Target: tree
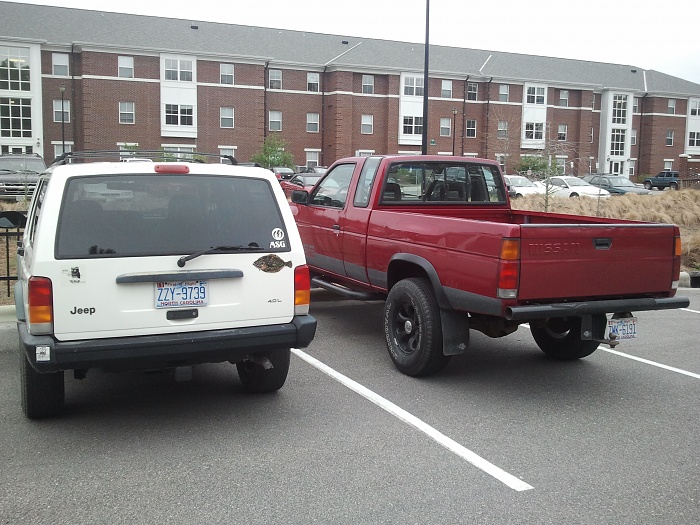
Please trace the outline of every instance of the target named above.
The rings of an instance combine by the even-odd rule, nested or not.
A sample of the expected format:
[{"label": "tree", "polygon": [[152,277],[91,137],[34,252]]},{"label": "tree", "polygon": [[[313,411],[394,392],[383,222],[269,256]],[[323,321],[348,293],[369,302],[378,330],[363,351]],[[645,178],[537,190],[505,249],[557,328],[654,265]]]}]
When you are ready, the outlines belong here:
[{"label": "tree", "polygon": [[266,168],[279,167],[288,167],[294,169],[295,165],[293,155],[285,149],[287,145],[285,141],[277,136],[275,133],[266,138],[260,151],[251,157],[251,161],[257,163]]}]

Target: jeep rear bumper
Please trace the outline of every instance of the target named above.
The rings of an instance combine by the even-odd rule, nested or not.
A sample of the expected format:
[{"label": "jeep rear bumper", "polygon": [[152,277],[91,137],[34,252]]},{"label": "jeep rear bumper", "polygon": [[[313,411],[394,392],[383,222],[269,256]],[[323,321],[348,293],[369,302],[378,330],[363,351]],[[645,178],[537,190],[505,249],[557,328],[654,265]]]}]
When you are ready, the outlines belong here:
[{"label": "jeep rear bumper", "polygon": [[136,369],[166,368],[227,361],[236,362],[242,360],[247,356],[271,350],[307,347],[314,338],[317,322],[315,318],[309,315],[295,316],[290,323],[285,324],[211,331],[189,332],[143,336],[73,341],[58,341],[51,336],[35,336],[28,333],[26,323],[18,320],[18,329],[20,340],[29,362],[38,372],[47,373],[63,370],[98,368],[121,370]]}]

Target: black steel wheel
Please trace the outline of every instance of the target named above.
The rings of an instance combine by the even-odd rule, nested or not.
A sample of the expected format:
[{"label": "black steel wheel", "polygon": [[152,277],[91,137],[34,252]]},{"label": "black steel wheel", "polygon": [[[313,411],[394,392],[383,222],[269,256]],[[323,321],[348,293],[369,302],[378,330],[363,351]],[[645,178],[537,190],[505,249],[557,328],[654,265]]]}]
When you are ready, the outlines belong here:
[{"label": "black steel wheel", "polygon": [[395,366],[404,374],[416,377],[429,375],[442,369],[449,361],[450,357],[443,354],[443,341],[439,308],[428,280],[420,278],[408,278],[400,281],[392,287],[386,300],[384,312],[384,328],[388,352]]},{"label": "black steel wheel", "polygon": [[[540,348],[548,357],[559,360],[572,360],[585,357],[593,353],[598,347],[600,343],[597,341],[581,339],[581,317],[563,317],[561,318],[552,318],[539,322],[530,323],[531,330],[533,337]],[[604,314],[593,315],[593,333],[603,333],[607,319]]]}]

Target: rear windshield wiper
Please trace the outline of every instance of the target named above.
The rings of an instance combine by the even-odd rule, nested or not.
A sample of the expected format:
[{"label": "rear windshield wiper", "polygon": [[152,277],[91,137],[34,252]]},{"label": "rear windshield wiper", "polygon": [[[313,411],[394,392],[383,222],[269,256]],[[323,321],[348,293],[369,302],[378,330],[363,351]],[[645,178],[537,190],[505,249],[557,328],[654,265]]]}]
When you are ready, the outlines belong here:
[{"label": "rear windshield wiper", "polygon": [[183,256],[177,260],[178,267],[185,267],[186,262],[196,258],[202,255],[219,252],[257,251],[261,250],[263,249],[255,243],[251,243],[247,246],[241,245],[222,245],[199,251],[189,255]]}]

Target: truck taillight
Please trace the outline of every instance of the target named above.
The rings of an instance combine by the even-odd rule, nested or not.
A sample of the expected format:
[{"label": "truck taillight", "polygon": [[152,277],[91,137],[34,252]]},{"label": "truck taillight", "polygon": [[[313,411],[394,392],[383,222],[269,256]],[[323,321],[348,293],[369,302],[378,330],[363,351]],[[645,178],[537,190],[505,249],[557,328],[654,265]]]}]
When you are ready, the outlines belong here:
[{"label": "truck taillight", "polygon": [[294,290],[295,296],[294,300],[295,308],[295,315],[304,315],[309,313],[310,295],[310,275],[308,267],[309,266],[304,265],[295,267],[294,278]]},{"label": "truck taillight", "polygon": [[497,297],[504,299],[512,299],[517,298],[520,264],[520,239],[504,238],[501,244],[500,257],[498,268],[498,282]]},{"label": "truck taillight", "polygon": [[43,277],[31,277],[28,282],[28,322],[30,334],[51,334],[53,330],[52,285],[51,279]]},{"label": "truck taillight", "polygon": [[674,253],[673,264],[672,283],[671,290],[677,290],[679,286],[681,265],[681,257],[682,251],[681,238],[678,234],[674,238]]}]

